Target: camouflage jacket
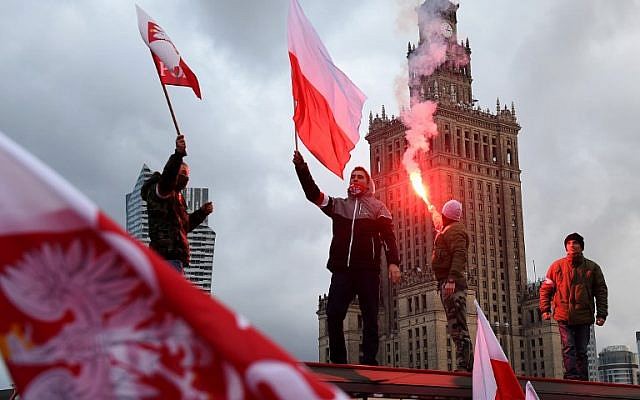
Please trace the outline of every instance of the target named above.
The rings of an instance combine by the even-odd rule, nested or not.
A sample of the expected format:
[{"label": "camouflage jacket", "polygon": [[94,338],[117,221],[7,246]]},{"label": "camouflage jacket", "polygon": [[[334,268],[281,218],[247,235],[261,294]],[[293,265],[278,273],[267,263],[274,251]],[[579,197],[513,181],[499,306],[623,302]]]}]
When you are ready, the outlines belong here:
[{"label": "camouflage jacket", "polygon": [[555,320],[566,322],[570,325],[585,324],[593,324],[596,310],[594,303],[594,297],[597,305],[597,317],[606,319],[608,312],[608,289],[601,268],[594,262],[579,255],[573,262],[567,257],[555,261],[550,267],[547,273],[546,278],[540,288],[540,312],[550,312],[553,306],[553,315]]},{"label": "camouflage jacket", "polygon": [[467,253],[469,242],[469,237],[463,224],[459,222],[452,222],[443,229],[435,238],[432,255],[432,268],[437,280],[452,279],[458,282],[466,282],[465,273],[467,266]]},{"label": "camouflage jacket", "polygon": [[[167,260],[181,260],[185,266],[189,264],[189,246],[187,234],[203,222],[206,217],[205,213],[200,209],[188,215],[185,201],[181,192],[175,190],[175,183],[182,160],[182,155],[176,153],[170,157],[162,173],[156,172],[145,182],[141,190],[141,196],[147,203],[150,242],[149,246]],[[165,188],[173,189],[168,197],[160,197],[158,186]]]}]

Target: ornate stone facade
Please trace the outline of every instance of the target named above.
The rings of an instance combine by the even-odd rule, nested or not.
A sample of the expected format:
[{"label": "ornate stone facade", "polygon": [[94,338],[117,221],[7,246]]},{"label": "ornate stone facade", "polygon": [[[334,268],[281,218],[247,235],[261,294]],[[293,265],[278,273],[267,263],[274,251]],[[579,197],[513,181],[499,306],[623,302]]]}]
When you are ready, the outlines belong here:
[{"label": "ornate stone facade", "polygon": [[[562,377],[561,359],[558,352],[559,338],[549,323],[534,326],[522,322],[526,307],[535,308],[533,299],[526,303],[527,285],[518,141],[520,129],[513,104],[508,108],[497,101],[495,112],[476,106],[472,90],[471,63],[461,66],[452,59],[462,52],[471,58],[469,40],[457,43],[457,5],[451,4],[439,17],[450,27],[446,35],[449,45],[448,60],[428,76],[409,69],[409,89],[412,105],[428,100],[438,103],[434,117],[439,134],[430,141],[430,152],[420,155],[418,160],[423,177],[429,187],[431,200],[438,209],[449,199],[454,198],[463,203],[463,220],[471,239],[468,256],[468,318],[471,335],[475,339],[476,315],[473,299],[477,299],[517,374],[534,375],[533,362],[529,359],[531,334],[536,333],[536,354],[540,354],[538,337],[543,339],[544,376]],[[370,145],[371,174],[377,189],[376,196],[386,203],[393,215],[404,280],[398,287],[389,287],[384,266],[382,272],[379,363],[391,366],[448,370],[455,369],[455,352],[446,333],[446,319],[439,299],[430,264],[432,247],[435,233],[427,207],[414,192],[401,162],[407,145],[405,135],[407,128],[400,119],[387,114],[383,105],[381,114],[370,115],[367,139]],[[320,341],[321,361],[326,341],[321,332]],[[408,58],[416,51],[416,46],[409,44]],[[348,319],[358,315],[358,308],[352,308]],[[420,45],[429,36],[420,31]],[[358,353],[352,353],[349,360],[358,360]],[[542,376],[540,364],[536,362],[537,374]],[[421,7],[428,7],[433,0],[427,0]],[[322,323],[322,310],[319,314]]]}]

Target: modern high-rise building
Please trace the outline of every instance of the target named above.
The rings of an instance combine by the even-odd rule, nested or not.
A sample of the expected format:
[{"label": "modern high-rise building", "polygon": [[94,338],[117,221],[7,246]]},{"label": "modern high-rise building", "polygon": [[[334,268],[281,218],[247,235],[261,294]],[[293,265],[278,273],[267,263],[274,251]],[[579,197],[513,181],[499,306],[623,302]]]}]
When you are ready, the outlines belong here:
[{"label": "modern high-rise building", "polygon": [[625,345],[606,346],[599,354],[598,370],[599,372],[599,381],[603,382],[633,384],[638,384],[638,362],[637,355],[630,351],[629,347]]},{"label": "modern high-rise building", "polygon": [[588,365],[588,373],[589,381],[595,382],[599,381],[598,370],[598,357],[596,341],[595,330],[595,325],[592,324],[590,327],[590,339],[589,343],[587,347]]},{"label": "modern high-rise building", "polygon": [[[447,8],[439,12],[439,27],[448,47],[447,60],[428,76],[409,67],[409,91],[412,105],[429,100],[438,103],[434,118],[439,134],[430,140],[430,152],[420,155],[418,160],[422,174],[429,187],[432,202],[439,208],[451,197],[461,201],[464,207],[463,220],[471,238],[468,256],[468,318],[471,334],[475,336],[476,315],[473,301],[476,297],[517,374],[532,373],[527,366],[526,354],[528,338],[525,333],[522,305],[526,292],[526,270],[518,140],[520,130],[513,102],[508,109],[498,101],[494,112],[476,106],[472,88],[471,62],[461,65],[455,61],[462,54],[471,57],[469,41],[459,42],[457,36],[457,5],[447,1]],[[401,162],[407,143],[405,136],[408,127],[398,118],[388,115],[383,106],[381,115],[370,115],[369,130],[366,138],[370,145],[371,174],[377,189],[376,197],[384,201],[392,213],[402,261],[403,279],[400,285],[392,287],[383,278],[379,363],[394,366],[450,370],[455,368],[455,349],[446,333],[446,318],[440,302],[430,263],[435,232],[427,207],[414,192]],[[419,49],[430,36],[420,28]],[[323,345],[325,337],[320,336],[320,361],[326,361]],[[437,0],[426,0],[420,8],[432,9]],[[408,58],[413,57],[417,47],[409,43]],[[349,353],[349,361],[358,360],[358,354]],[[426,14],[419,12],[420,19]]]},{"label": "modern high-rise building", "polygon": [[[211,292],[213,265],[213,257],[215,245],[216,233],[209,227],[207,217],[205,221],[188,234],[191,252],[190,265],[184,269],[184,276],[207,293]],[[139,174],[132,192],[126,194],[126,228],[130,234],[145,244],[149,244],[148,225],[148,218],[146,204],[140,196],[140,190],[145,182],[153,173],[145,163]],[[189,212],[195,210],[208,201],[209,188],[187,188],[182,191]]]}]

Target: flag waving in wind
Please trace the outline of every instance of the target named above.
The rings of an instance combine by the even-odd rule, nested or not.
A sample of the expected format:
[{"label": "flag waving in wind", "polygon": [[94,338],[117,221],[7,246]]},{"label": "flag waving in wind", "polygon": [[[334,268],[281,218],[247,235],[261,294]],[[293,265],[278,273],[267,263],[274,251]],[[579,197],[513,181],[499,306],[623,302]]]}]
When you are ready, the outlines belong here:
[{"label": "flag waving in wind", "polygon": [[263,399],[348,399],[339,389],[321,382],[310,372],[252,327],[250,323],[192,285],[147,247],[132,238],[108,218],[92,203],[52,171],[0,133],[0,180],[11,189],[0,192],[0,341],[0,351],[23,399],[221,399],[240,400]]},{"label": "flag waving in wind", "polygon": [[474,355],[474,360],[472,376],[473,392],[473,400],[524,400],[525,396],[521,387],[503,351],[497,338],[491,329],[490,325],[477,301],[474,302],[477,309],[477,330]]},{"label": "flag waving in wind", "polygon": [[166,85],[183,86],[191,87],[198,98],[202,99],[199,84],[195,75],[183,60],[174,44],[166,33],[146,12],[136,5],[139,29],[143,40],[151,50],[152,56],[158,72],[161,82]]},{"label": "flag waving in wind", "polygon": [[310,152],[327,168],[342,178],[344,168],[350,158],[350,153],[359,139],[359,129],[362,113],[362,108],[366,97],[333,62],[316,32],[304,14],[297,0],[291,0],[288,17],[288,48],[291,67],[293,96],[295,105],[294,121],[298,135]]}]

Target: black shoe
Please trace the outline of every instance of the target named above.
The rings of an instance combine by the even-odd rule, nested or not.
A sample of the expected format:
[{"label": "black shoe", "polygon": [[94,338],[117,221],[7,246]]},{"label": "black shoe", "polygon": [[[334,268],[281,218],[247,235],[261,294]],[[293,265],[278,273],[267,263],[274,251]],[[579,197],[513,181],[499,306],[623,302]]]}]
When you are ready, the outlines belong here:
[{"label": "black shoe", "polygon": [[372,359],[374,360],[365,360],[364,359],[360,360],[360,362],[361,365],[377,366],[379,365],[377,361],[378,360]]}]

